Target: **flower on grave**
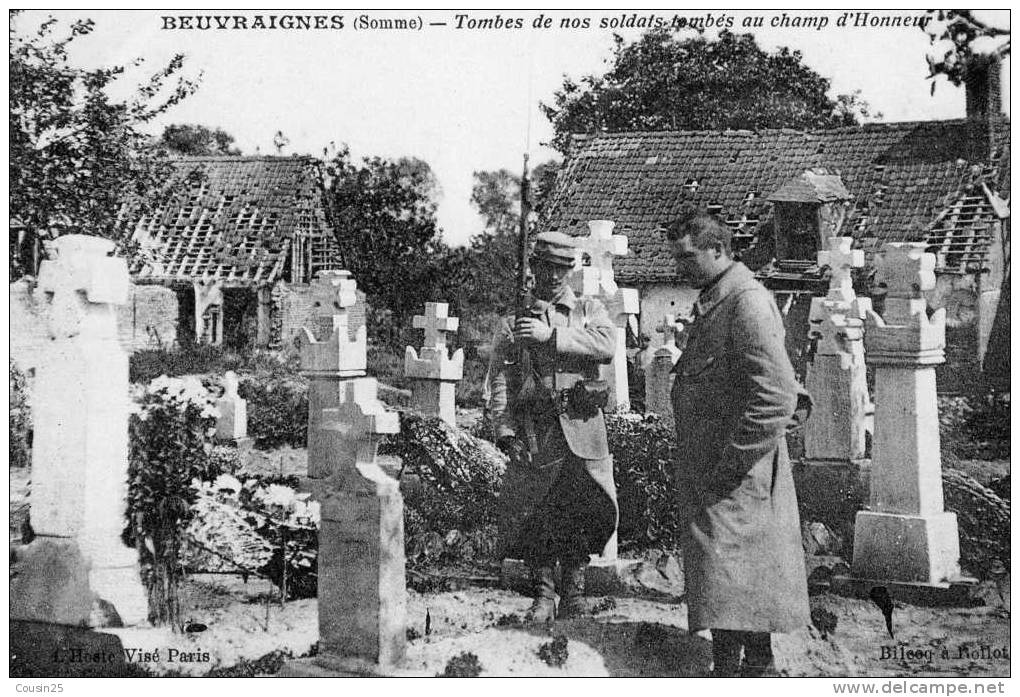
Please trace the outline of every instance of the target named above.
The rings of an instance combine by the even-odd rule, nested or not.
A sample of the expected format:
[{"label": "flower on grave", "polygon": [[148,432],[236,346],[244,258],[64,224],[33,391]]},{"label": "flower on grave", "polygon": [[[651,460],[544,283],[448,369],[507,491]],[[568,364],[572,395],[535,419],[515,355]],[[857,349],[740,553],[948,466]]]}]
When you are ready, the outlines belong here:
[{"label": "flower on grave", "polygon": [[217,491],[226,491],[235,494],[240,491],[243,485],[237,478],[229,474],[220,474],[212,484],[212,488]]},{"label": "flower on grave", "polygon": [[290,508],[297,498],[297,494],[294,489],[286,486],[275,484],[270,484],[267,488],[261,490],[256,493],[256,497],[260,499],[266,504],[279,506],[283,508]]}]

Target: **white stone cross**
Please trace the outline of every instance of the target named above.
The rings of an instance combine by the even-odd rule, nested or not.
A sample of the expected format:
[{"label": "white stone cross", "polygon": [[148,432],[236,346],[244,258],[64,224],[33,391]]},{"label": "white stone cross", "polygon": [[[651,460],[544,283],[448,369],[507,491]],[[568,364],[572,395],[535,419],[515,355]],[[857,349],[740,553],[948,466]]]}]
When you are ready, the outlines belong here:
[{"label": "white stone cross", "polygon": [[[42,262],[39,274],[39,286],[49,300],[48,314],[50,334],[54,337],[73,337],[86,328],[94,336],[116,336],[116,315],[112,305],[124,304],[128,297],[130,282],[125,259],[106,256],[114,247],[114,243],[106,239],[82,235],[65,235],[52,242],[57,258]],[[86,316],[91,316],[94,320],[83,325]]]},{"label": "white stone cross", "polygon": [[357,284],[349,271],[343,270],[318,271],[310,286],[310,294],[314,316],[321,320],[327,320],[333,330],[343,327],[346,332],[348,320],[348,310],[357,303]]},{"label": "white stone cross", "polygon": [[828,242],[829,249],[817,252],[817,261],[820,266],[826,266],[830,267],[829,299],[852,303],[854,296],[852,281],[852,269],[863,267],[865,262],[863,249],[852,249],[853,238],[849,237],[829,237]]},{"label": "white stone cross", "polygon": [[307,374],[332,373],[343,373],[349,375],[365,370],[367,350],[367,330],[364,324],[358,327],[353,338],[349,338],[348,324],[349,320],[348,309],[357,303],[357,284],[348,271],[320,271],[310,286],[314,319],[328,321],[326,327],[316,326],[314,332],[305,326],[299,329],[294,339],[295,346],[301,353],[301,370]]},{"label": "white stone cross", "polygon": [[345,471],[333,473],[340,475],[340,479],[349,483],[356,483],[368,473],[357,467],[375,465],[378,444],[384,435],[399,433],[399,415],[395,412],[387,411],[384,404],[377,398],[377,382],[375,378],[363,377],[346,382],[344,400],[339,407],[324,410],[324,430],[339,432],[344,447],[332,449],[336,451],[346,451],[352,458],[342,457],[333,462]]},{"label": "white stone cross", "polygon": [[663,334],[664,345],[676,347],[678,336],[683,330],[684,326],[683,322],[677,320],[675,314],[667,313],[663,318],[662,323],[656,329],[657,332]]},{"label": "white stone cross", "polygon": [[580,237],[576,239],[576,247],[588,255],[591,267],[596,269],[602,291],[608,295],[615,294],[616,288],[613,266],[613,256],[625,256],[628,251],[628,238],[624,235],[617,235],[611,234],[616,224],[612,221],[604,220],[593,220],[588,222],[589,232],[588,237]]},{"label": "white stone cross", "polygon": [[426,302],[425,315],[416,315],[413,319],[413,328],[423,329],[425,334],[423,348],[445,349],[447,342],[446,333],[457,331],[459,324],[459,318],[448,316],[448,303]]},{"label": "white stone cross", "polygon": [[936,284],[935,269],[936,258],[934,254],[927,253],[925,243],[887,243],[883,249],[883,253],[877,265],[876,282],[885,285],[888,297],[901,298],[923,298],[923,292],[934,289]]}]

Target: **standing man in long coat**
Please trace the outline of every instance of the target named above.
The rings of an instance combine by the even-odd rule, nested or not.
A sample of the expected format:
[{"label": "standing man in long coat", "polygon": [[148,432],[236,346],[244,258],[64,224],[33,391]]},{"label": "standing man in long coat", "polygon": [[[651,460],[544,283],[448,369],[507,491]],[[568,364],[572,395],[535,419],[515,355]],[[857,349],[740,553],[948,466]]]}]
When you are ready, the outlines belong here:
[{"label": "standing man in long coat", "polygon": [[756,281],[749,269],[731,257],[731,232],[725,224],[709,214],[695,214],[670,224],[665,230],[681,280],[700,290],[686,347],[677,364],[672,396],[679,456],[675,473],[686,523],[683,543],[690,630],[712,629],[714,674],[760,676],[774,669],[770,633],[791,631],[809,623],[808,595],[797,502],[784,433],[802,413],[797,405],[811,403],[797,381],[785,348],[782,319],[770,292]]},{"label": "standing man in long coat", "polygon": [[[577,253],[572,237],[555,231],[538,234],[530,260],[535,283],[526,317],[506,321],[495,337],[489,372],[489,409],[495,425],[497,446],[511,458],[500,494],[502,533],[508,555],[525,560],[536,580],[535,599],[526,619],[541,622],[577,616],[583,611],[583,579],[590,553],[600,553],[615,530],[618,516],[610,453],[602,409],[607,395],[606,385],[597,380],[599,364],[611,361],[615,347],[615,329],[604,306],[594,298],[578,298],[566,283]],[[561,583],[554,583],[557,562],[561,571]]]}]

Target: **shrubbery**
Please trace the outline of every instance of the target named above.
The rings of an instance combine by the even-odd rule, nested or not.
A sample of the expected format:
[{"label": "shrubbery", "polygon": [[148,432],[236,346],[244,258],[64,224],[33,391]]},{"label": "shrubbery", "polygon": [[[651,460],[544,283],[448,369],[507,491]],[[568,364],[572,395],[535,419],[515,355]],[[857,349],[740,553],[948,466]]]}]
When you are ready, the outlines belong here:
[{"label": "shrubbery", "polygon": [[190,482],[214,477],[211,438],[215,431],[216,410],[206,390],[199,384],[161,376],[137,392],[136,398],[137,408],[129,423],[130,442],[127,538],[139,551],[143,567],[143,579],[149,594],[149,620],[156,624],[169,624],[180,629],[182,619],[177,588],[185,572],[180,562],[185,529],[194,515],[193,505],[196,494]]},{"label": "shrubbery", "polygon": [[25,467],[31,465],[31,435],[32,431],[31,412],[27,401],[28,397],[27,378],[16,366],[13,361],[9,361],[9,467]]},{"label": "shrubbery", "polygon": [[676,461],[675,435],[672,426],[655,415],[607,414],[606,418],[610,449],[614,460],[614,472],[620,516],[618,531],[620,546],[624,549],[645,549],[651,547],[666,549],[679,547],[679,512],[676,506],[677,499],[669,473],[672,463]]},{"label": "shrubbery", "polygon": [[226,561],[223,570],[233,571],[238,568],[270,578],[287,598],[312,597],[316,594],[319,504],[308,500],[310,495],[298,492],[296,478],[263,477],[239,472],[237,476],[222,474],[212,481],[196,481],[191,484],[196,492],[195,515],[187,531],[189,545],[197,548],[192,555],[192,562],[217,567],[217,562]]},{"label": "shrubbery", "polygon": [[248,434],[259,449],[269,449],[283,445],[295,447],[305,447],[307,440],[308,405],[308,381],[298,373],[296,360],[267,359],[256,364],[253,371],[239,375],[238,395],[247,401]]}]

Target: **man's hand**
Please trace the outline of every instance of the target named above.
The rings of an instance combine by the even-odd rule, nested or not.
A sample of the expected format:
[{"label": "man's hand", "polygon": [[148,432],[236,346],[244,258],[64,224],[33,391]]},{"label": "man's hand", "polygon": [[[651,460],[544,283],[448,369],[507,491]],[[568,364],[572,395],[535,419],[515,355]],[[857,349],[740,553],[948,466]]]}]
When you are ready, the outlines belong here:
[{"label": "man's hand", "polygon": [[533,344],[539,344],[548,342],[552,337],[553,329],[544,322],[535,318],[520,318],[516,320],[514,331],[515,340]]}]

